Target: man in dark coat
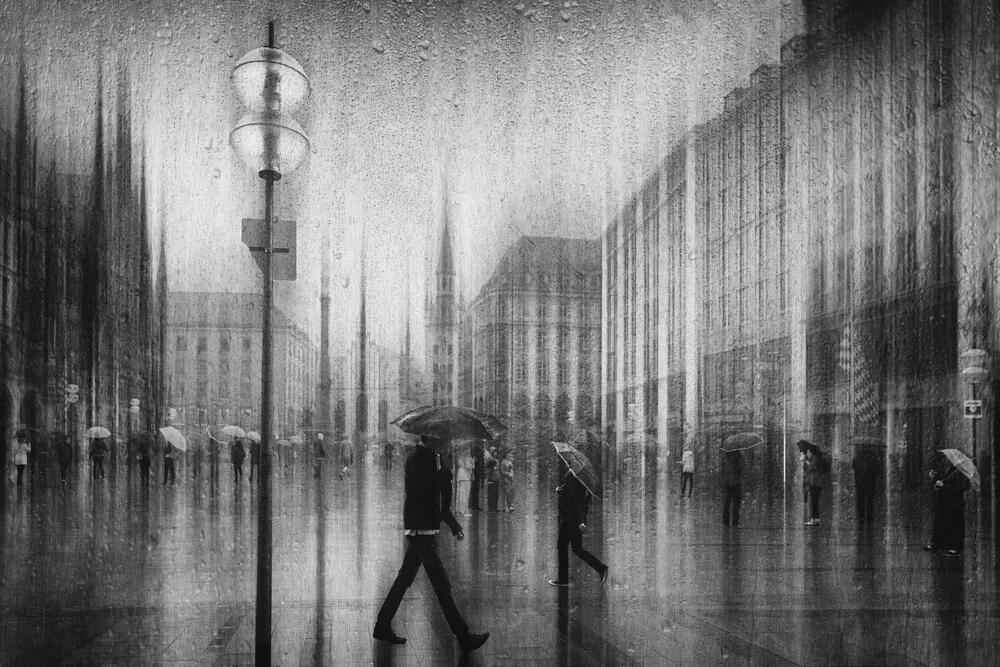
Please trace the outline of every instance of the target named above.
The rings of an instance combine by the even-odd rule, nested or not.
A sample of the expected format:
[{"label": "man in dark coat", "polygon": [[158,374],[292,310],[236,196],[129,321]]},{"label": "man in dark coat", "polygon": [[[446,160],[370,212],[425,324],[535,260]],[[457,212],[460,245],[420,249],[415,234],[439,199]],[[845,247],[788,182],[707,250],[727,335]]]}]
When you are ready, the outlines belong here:
[{"label": "man in dark coat", "polygon": [[970,487],[970,480],[941,455],[939,455],[930,474],[935,497],[935,513],[932,528],[931,542],[923,548],[928,551],[942,550],[945,555],[958,557],[964,549],[965,526],[964,511],[964,494]]},{"label": "man in dark coat", "polygon": [[721,466],[722,482],[725,490],[723,516],[723,525],[739,527],[739,519],[742,485],[742,453],[738,450],[723,452]]},{"label": "man in dark coat", "polygon": [[558,579],[549,580],[549,584],[555,586],[568,586],[568,547],[572,547],[573,553],[597,572],[600,576],[602,584],[606,582],[609,568],[582,546],[582,537],[585,530],[591,494],[585,485],[567,468],[562,486],[557,487],[558,509],[558,535],[557,539],[558,561]]},{"label": "man in dark coat", "polygon": [[884,473],[884,466],[881,453],[876,447],[868,445],[858,447],[852,460],[852,466],[855,481],[857,518],[858,522],[873,521],[876,488]]},{"label": "man in dark coat", "polygon": [[250,464],[249,481],[253,483],[253,478],[254,470],[257,469],[259,474],[261,443],[256,439],[251,439],[250,448]]},{"label": "man in dark coat", "polygon": [[481,510],[480,503],[480,491],[482,483],[486,476],[485,449],[481,442],[475,442],[472,446],[474,463],[469,495],[469,499],[468,506],[470,510]]},{"label": "man in dark coat", "polygon": [[374,639],[394,644],[403,644],[407,640],[393,632],[391,624],[405,593],[412,584],[421,566],[425,569],[451,630],[463,651],[468,653],[482,646],[489,637],[489,632],[471,634],[452,597],[450,581],[438,554],[436,539],[443,519],[457,539],[464,539],[464,531],[452,513],[450,506],[452,498],[450,469],[442,465],[438,450],[444,447],[445,441],[422,436],[420,443],[407,458],[405,465],[404,533],[407,543],[404,559],[394,582],[379,611],[373,634]]}]

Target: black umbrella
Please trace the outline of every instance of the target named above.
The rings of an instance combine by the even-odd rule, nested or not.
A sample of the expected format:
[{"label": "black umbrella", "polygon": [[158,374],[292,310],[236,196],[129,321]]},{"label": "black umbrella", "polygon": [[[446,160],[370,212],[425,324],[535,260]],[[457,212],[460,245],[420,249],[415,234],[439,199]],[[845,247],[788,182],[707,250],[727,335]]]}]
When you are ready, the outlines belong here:
[{"label": "black umbrella", "polygon": [[425,436],[446,440],[469,438],[494,440],[508,428],[494,416],[471,409],[455,406],[423,406],[403,414],[390,422],[405,432],[416,435]]},{"label": "black umbrella", "polygon": [[745,450],[755,447],[763,443],[763,439],[760,434],[753,432],[742,432],[727,436],[721,449],[726,452]]},{"label": "black umbrella", "polygon": [[599,497],[600,484],[595,469],[587,456],[568,443],[553,442],[554,449],[570,470],[588,490],[592,495]]}]

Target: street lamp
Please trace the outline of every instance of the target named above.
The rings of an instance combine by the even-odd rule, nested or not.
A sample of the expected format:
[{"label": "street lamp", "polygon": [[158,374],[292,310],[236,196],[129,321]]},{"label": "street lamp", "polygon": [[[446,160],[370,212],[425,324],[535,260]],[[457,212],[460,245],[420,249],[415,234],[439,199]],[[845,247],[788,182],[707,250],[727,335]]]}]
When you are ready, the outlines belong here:
[{"label": "street lamp", "polygon": [[980,400],[977,394],[978,385],[984,381],[988,375],[987,366],[989,362],[989,354],[983,349],[970,349],[960,355],[963,367],[961,373],[964,378],[968,381],[971,388],[971,401],[966,410],[966,416],[971,418],[972,424],[972,458],[975,462],[977,458],[977,432],[976,423],[983,413]]},{"label": "street lamp", "polygon": [[255,664],[268,666],[271,662],[271,625],[272,538],[271,493],[272,389],[271,384],[272,350],[271,312],[273,295],[272,268],[273,187],[276,180],[299,166],[309,152],[309,139],[298,123],[289,116],[310,93],[309,79],[297,61],[274,46],[274,28],[270,22],[268,46],[249,51],[234,67],[231,79],[237,94],[250,113],[239,120],[229,135],[230,145],[243,162],[258,173],[265,185],[262,339],[262,377],[260,465],[258,503],[257,598],[255,621]]}]

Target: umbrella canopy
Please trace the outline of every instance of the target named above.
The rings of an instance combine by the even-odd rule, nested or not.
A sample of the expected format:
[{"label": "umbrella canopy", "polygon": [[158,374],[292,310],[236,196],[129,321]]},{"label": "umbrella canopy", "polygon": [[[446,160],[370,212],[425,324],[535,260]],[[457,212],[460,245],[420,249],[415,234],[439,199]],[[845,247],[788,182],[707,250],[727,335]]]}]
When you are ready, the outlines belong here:
[{"label": "umbrella canopy", "polygon": [[241,428],[237,426],[233,425],[229,425],[224,427],[220,430],[220,433],[226,436],[233,437],[247,437],[247,433]]},{"label": "umbrella canopy", "polygon": [[[250,431],[245,434],[245,437],[251,440],[259,443],[261,442],[261,438],[260,434],[254,431]],[[237,428],[235,427],[226,427],[229,428]],[[244,437],[243,435],[238,437]]]},{"label": "umbrella canopy", "polygon": [[206,432],[211,440],[220,444],[228,444],[231,437],[223,433],[223,427],[217,426],[210,426],[206,428]]},{"label": "umbrella canopy", "polygon": [[974,490],[979,491],[980,487],[980,479],[978,471],[973,462],[962,451],[955,449],[944,449],[940,452],[955,466],[955,468],[969,479]]},{"label": "umbrella canopy", "polygon": [[287,439],[290,444],[300,445],[304,443],[304,439],[298,435],[294,435]]},{"label": "umbrella canopy", "polygon": [[472,438],[493,440],[506,431],[507,427],[494,416],[471,409],[455,406],[423,406],[403,414],[391,422],[405,432],[416,435],[432,437],[447,440],[454,440],[464,438]]},{"label": "umbrella canopy", "polygon": [[556,452],[567,465],[572,473],[579,479],[592,495],[599,496],[600,484],[594,468],[587,456],[568,443],[558,442],[552,442]]},{"label": "umbrella canopy", "polygon": [[742,432],[727,436],[721,449],[724,451],[731,451],[746,450],[759,445],[763,443],[763,439],[760,434],[752,432]]},{"label": "umbrella canopy", "polygon": [[283,446],[290,446],[293,444],[287,439],[280,439],[275,442],[275,444]]},{"label": "umbrella canopy", "polygon": [[89,427],[84,433],[84,436],[88,438],[93,438],[97,439],[110,437],[111,434],[109,430],[103,427],[99,426]]},{"label": "umbrella canopy", "polygon": [[159,429],[165,440],[180,451],[186,451],[187,447],[187,443],[183,434],[177,429],[171,426],[167,426]]}]

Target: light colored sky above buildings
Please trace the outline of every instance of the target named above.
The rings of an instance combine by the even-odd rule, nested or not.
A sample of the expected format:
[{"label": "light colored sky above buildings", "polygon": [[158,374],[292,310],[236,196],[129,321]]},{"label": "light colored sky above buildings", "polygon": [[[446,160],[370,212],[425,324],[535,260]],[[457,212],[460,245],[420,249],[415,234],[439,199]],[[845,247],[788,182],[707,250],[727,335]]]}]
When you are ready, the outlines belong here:
[{"label": "light colored sky above buildings", "polygon": [[[314,93],[296,117],[311,135],[313,151],[306,165],[277,184],[277,215],[299,222],[299,280],[277,286],[277,304],[313,332],[318,328],[322,236],[331,237],[334,342],[343,346],[356,329],[360,266],[367,267],[370,331],[382,345],[397,346],[406,314],[412,314],[417,347],[421,346],[424,294],[435,268],[446,190],[460,285],[469,300],[518,234],[596,237],[635,186],[687,128],[716,114],[727,91],[744,83],[759,64],[778,61],[780,45],[801,29],[797,1],[668,0],[654,3],[595,1],[428,2],[419,0],[219,2],[0,0],[0,17],[6,27],[0,64],[9,91],[24,60],[41,152],[53,153],[61,171],[84,172],[92,164],[97,71],[103,64],[106,102],[111,105],[117,68],[124,66],[133,95],[135,139],[146,158],[152,218],[167,230],[167,270],[172,290],[259,291],[259,273],[240,240],[240,218],[263,216],[261,182],[231,153],[227,133],[243,112],[228,79],[239,56],[265,43],[267,20],[276,20],[278,45],[301,62],[311,78]],[[14,108],[2,109],[3,125],[11,128]]]}]

